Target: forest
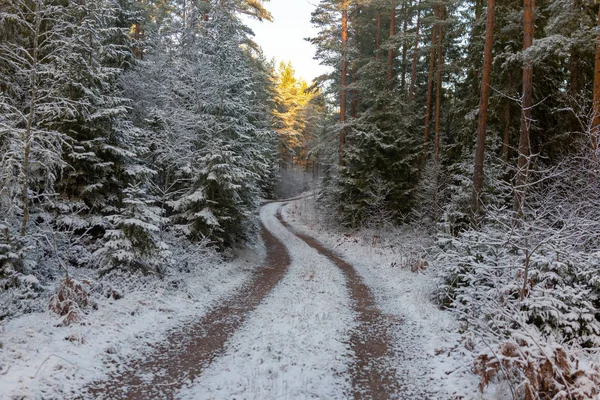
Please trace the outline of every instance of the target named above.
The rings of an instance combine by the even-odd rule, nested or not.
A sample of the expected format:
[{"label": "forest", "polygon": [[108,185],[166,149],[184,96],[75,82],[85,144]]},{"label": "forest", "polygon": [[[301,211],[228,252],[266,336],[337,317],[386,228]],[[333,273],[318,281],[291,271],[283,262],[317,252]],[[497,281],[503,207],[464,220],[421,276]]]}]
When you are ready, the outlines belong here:
[{"label": "forest", "polygon": [[[306,194],[314,210],[313,223],[342,238],[369,235],[373,247],[383,242],[396,249],[418,236],[418,244],[400,264],[414,274],[422,274],[435,286],[427,300],[456,320],[454,355],[478,384],[472,398],[549,399],[593,399],[600,394],[600,31],[600,6],[591,0],[321,0],[315,3],[311,22],[319,34],[306,39],[316,47],[315,58],[330,71],[309,83],[297,76],[292,63],[268,60],[245,20],[272,21],[266,0],[0,0],[0,328],[27,316],[44,314],[59,329],[81,326],[106,302],[127,302],[131,291],[189,293],[190,277],[226,288],[237,278],[215,278],[219,267],[240,261],[240,249],[254,249],[263,228],[258,209],[267,201]],[[505,389],[505,397],[481,397],[494,385]],[[198,258],[212,267],[195,267]],[[0,361],[0,372],[11,363]]]}]

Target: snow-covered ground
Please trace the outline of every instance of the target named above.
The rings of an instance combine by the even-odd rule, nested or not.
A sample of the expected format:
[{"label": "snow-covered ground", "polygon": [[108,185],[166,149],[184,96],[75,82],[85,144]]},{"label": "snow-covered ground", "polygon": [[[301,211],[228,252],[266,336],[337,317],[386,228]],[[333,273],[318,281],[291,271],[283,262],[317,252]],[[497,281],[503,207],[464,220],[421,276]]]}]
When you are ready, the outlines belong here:
[{"label": "snow-covered ground", "polygon": [[316,238],[328,247],[333,249],[355,268],[373,292],[381,310],[404,321],[396,335],[397,353],[403,356],[398,361],[399,378],[407,388],[409,399],[411,391],[418,392],[418,387],[433,387],[439,390],[438,399],[447,400],[455,398],[472,399],[482,399],[477,386],[480,380],[471,372],[472,366],[470,357],[461,358],[461,353],[468,353],[468,349],[461,349],[463,341],[457,331],[457,323],[450,313],[438,309],[430,299],[436,284],[435,278],[429,274],[426,268],[423,272],[412,272],[409,267],[419,264],[425,239],[410,231],[391,233],[385,230],[364,230],[357,234],[342,234],[326,230],[319,224],[313,198],[309,196],[291,203],[283,209],[284,219],[297,230]]},{"label": "snow-covered ground", "polygon": [[311,248],[281,225],[275,216],[279,203],[266,205],[261,211],[261,219],[266,227],[287,246],[292,260],[289,270],[283,279],[254,312],[249,315],[246,323],[232,338],[226,348],[225,355],[214,362],[197,382],[182,391],[177,397],[185,399],[325,399],[346,399],[350,389],[346,371],[349,361],[349,332],[353,327],[353,317],[343,275],[327,258]]},{"label": "snow-covered ground", "polygon": [[[182,399],[348,399],[352,390],[348,368],[352,358],[349,342],[351,331],[357,324],[343,273],[324,256],[297,237],[277,220],[276,213],[281,204],[273,203],[261,208],[261,219],[268,230],[286,245],[291,257],[291,265],[282,280],[257,308],[248,315],[244,324],[227,342],[223,355],[215,360],[198,379],[177,393],[175,397]],[[265,249],[259,246],[245,251],[233,262],[223,262],[213,257],[199,260],[190,272],[168,277],[164,280],[148,279],[118,300],[93,295],[98,308],[89,312],[82,323],[58,328],[59,318],[49,312],[26,315],[10,321],[2,327],[0,355],[0,398],[38,399],[43,398],[69,398],[88,382],[106,377],[118,363],[149,354],[150,344],[163,340],[169,330],[197,319],[234,292],[248,279],[253,269],[261,264]],[[422,238],[409,232],[397,233],[392,238],[383,232],[366,231],[353,235],[334,233],[318,228],[312,198],[305,198],[292,202],[283,209],[284,218],[296,229],[316,238],[352,264],[372,291],[382,312],[402,321],[394,339],[398,377],[405,391],[403,398],[419,400],[425,386],[432,395],[428,400],[482,399],[477,389],[478,379],[471,373],[471,365],[460,361],[462,341],[457,333],[457,324],[449,313],[438,310],[429,299],[436,281],[425,272],[412,272],[407,267],[419,260]]]},{"label": "snow-covered ground", "polygon": [[[60,399],[73,397],[87,382],[105,377],[116,365],[132,358],[142,357],[150,348],[150,344],[163,340],[169,330],[197,319],[234,292],[249,278],[253,269],[261,264],[264,251],[260,245],[241,252],[234,261],[225,262],[210,252],[203,253],[189,262],[189,271],[169,274],[162,281],[154,277],[140,278],[137,282],[114,282],[116,289],[130,287],[120,299],[106,298],[97,291],[91,291],[91,300],[97,304],[84,316],[83,321],[66,327],[58,326],[60,318],[51,312],[29,314],[14,319],[0,327],[0,399]],[[88,275],[93,276],[92,271],[88,271]]]}]

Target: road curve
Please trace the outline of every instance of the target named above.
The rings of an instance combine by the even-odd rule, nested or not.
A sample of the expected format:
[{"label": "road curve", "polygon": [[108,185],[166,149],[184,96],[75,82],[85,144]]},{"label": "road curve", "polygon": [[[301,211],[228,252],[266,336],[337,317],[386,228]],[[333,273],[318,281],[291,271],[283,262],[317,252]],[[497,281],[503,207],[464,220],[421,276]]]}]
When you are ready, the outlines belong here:
[{"label": "road curve", "polygon": [[[316,240],[293,229],[280,215],[285,202],[264,207],[260,214],[264,221],[271,221],[270,229],[276,228],[272,233],[261,222],[261,235],[267,250],[267,256],[263,266],[257,269],[248,283],[229,299],[205,315],[196,323],[182,327],[170,333],[167,340],[154,346],[145,359],[134,361],[119,367],[118,371],[105,380],[91,384],[78,399],[174,399],[182,388],[198,378],[214,360],[223,355],[227,343],[248,319],[249,314],[257,308],[287,273],[292,258],[301,255],[290,254],[280,238],[293,241],[294,235],[338,268],[342,275],[336,286],[345,284],[353,314],[356,320],[354,326],[349,326],[344,340],[351,353],[347,363],[350,385],[340,393],[344,398],[365,399],[402,399],[403,388],[398,377],[397,362],[392,343],[392,332],[403,322],[385,314],[378,308],[373,294],[352,266]],[[295,246],[289,245],[289,251],[298,251]],[[284,226],[276,227],[272,222],[278,225],[274,217]]]},{"label": "road curve", "polygon": [[351,334],[349,345],[354,354],[349,370],[351,376],[354,399],[394,399],[401,398],[402,388],[397,377],[397,371],[394,361],[394,355],[391,345],[391,330],[397,328],[401,321],[385,314],[377,307],[373,293],[364,283],[354,267],[312,237],[301,233],[294,229],[283,219],[280,208],[277,213],[277,217],[281,224],[310,246],[326,257],[342,271],[346,279],[346,284],[353,303],[353,309],[357,316],[358,324]]},{"label": "road curve", "polygon": [[144,400],[151,399],[172,399],[181,387],[197,378],[210,363],[221,354],[227,341],[245,321],[249,313],[255,309],[283,277],[290,263],[290,257],[284,245],[261,224],[261,236],[266,246],[267,254],[264,265],[255,271],[249,283],[245,285],[232,297],[203,316],[198,322],[181,328],[170,333],[167,340],[154,346],[145,360],[138,360],[119,367],[119,371],[100,382],[93,382],[79,398]]}]

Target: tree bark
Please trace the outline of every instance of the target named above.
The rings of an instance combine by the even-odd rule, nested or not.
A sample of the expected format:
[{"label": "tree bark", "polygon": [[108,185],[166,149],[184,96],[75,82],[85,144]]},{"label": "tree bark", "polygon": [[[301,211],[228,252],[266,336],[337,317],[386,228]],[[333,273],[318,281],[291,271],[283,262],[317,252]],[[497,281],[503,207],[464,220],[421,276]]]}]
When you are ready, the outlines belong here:
[{"label": "tree bark", "polygon": [[[432,37],[430,53],[430,62],[428,80],[428,88],[426,102],[426,110],[425,119],[424,136],[423,161],[426,159],[429,151],[429,147],[428,143],[429,139],[430,122],[431,114],[431,101],[433,89],[433,81],[435,69],[435,56],[437,41],[437,33],[438,29],[435,24],[432,28]],[[438,17],[437,6],[434,10],[435,17]]]},{"label": "tree bark", "polygon": [[[525,198],[525,189],[527,182],[530,152],[530,129],[532,110],[532,101],[533,67],[530,62],[526,60],[523,68],[521,125],[519,143],[518,172],[517,170],[514,204],[514,211],[521,217],[523,213],[523,205]],[[534,18],[533,14],[534,4],[534,0],[524,0],[524,42],[523,47],[524,51],[531,47],[534,35]]]},{"label": "tree bark", "polygon": [[[393,76],[393,66],[394,50],[392,45],[388,50],[387,72],[387,76],[386,85],[387,89],[390,90],[392,86]],[[389,39],[392,40],[395,34],[395,19],[396,14],[395,5],[396,1],[393,0],[391,9],[390,10],[390,20]]]},{"label": "tree bark", "polygon": [[508,161],[509,148],[510,144],[510,120],[511,116],[510,111],[510,100],[506,100],[504,108],[504,127],[503,144],[501,154],[502,160],[506,162]]},{"label": "tree bark", "polygon": [[599,6],[598,15],[598,24],[596,40],[595,65],[594,74],[593,97],[593,110],[594,114],[592,133],[592,149],[596,152],[598,148],[598,139],[600,128],[600,8]]},{"label": "tree bark", "polygon": [[420,5],[422,0],[419,0],[417,7],[418,7],[417,14],[417,20],[415,34],[415,43],[413,52],[413,56],[411,74],[411,80],[409,92],[409,105],[412,105],[413,100],[414,96],[414,90],[416,79],[417,68],[417,64],[419,49],[419,35],[421,19],[420,20],[421,12]]},{"label": "tree bark", "polygon": [[479,214],[481,203],[481,196],[484,179],[484,171],[483,167],[487,124],[487,118],[490,92],[492,61],[492,53],[494,33],[495,0],[488,0],[486,30],[484,50],[483,70],[481,88],[481,95],[479,109],[479,115],[476,150],[474,168],[472,208],[475,214]]},{"label": "tree bark", "polygon": [[23,213],[20,234],[22,238],[26,233],[27,224],[29,220],[29,200],[28,193],[29,189],[30,165],[30,159],[31,147],[33,139],[33,124],[37,102],[37,91],[39,52],[39,43],[42,19],[41,12],[39,8],[41,2],[35,1],[34,22],[35,25],[33,48],[31,72],[30,73],[30,104],[28,116],[26,122],[26,127],[22,139],[24,144],[23,155],[23,176],[22,191]]},{"label": "tree bark", "polygon": [[[483,9],[483,0],[475,0],[474,6],[475,8],[475,26],[472,32],[471,39],[471,43],[482,35],[483,35],[483,32],[480,32],[478,23],[481,17]],[[472,71],[473,76],[472,83],[473,96],[476,96],[480,94],[480,88],[476,84],[480,79],[481,68],[480,61],[480,57],[474,57],[473,60]],[[478,52],[472,51],[476,54]]]},{"label": "tree bark", "polygon": [[375,49],[376,53],[375,57],[378,61],[380,56],[381,38],[381,13],[379,10],[377,13],[377,25]]},{"label": "tree bark", "polygon": [[140,55],[140,50],[138,46],[140,38],[140,24],[135,22],[134,27],[134,34],[135,46],[133,49],[134,57],[137,58],[141,58]]},{"label": "tree bark", "polygon": [[410,0],[405,3],[404,7],[403,24],[402,49],[401,62],[401,82],[400,87],[403,94],[406,94],[406,74],[407,70],[406,65],[407,52],[406,37],[408,26],[409,13],[409,9],[412,5],[412,1]]},{"label": "tree bark", "polygon": [[[357,118],[360,101],[358,94],[358,88],[356,87],[358,78],[358,59],[353,64],[351,70],[351,77],[354,88],[351,93],[351,108],[350,112],[351,118]],[[359,33],[358,24],[355,24],[354,31],[355,43],[357,50],[359,47],[358,41]],[[360,12],[360,7],[358,7],[356,13],[359,14]]]},{"label": "tree bark", "polygon": [[[443,39],[443,28],[442,24],[438,24],[438,51],[436,87],[436,105],[435,128],[434,157],[434,161],[436,168],[439,164],[439,155],[440,141],[439,134],[440,130],[441,104],[441,96],[443,61],[443,53],[442,49]],[[441,4],[439,11],[439,15],[442,20],[444,19],[444,6]]]},{"label": "tree bark", "polygon": [[[339,120],[341,125],[343,125],[346,119],[347,88],[346,90],[347,82],[347,49],[348,27],[348,0],[342,0],[342,21],[341,44],[341,68],[340,91],[340,116]],[[344,163],[345,131],[343,126],[342,126],[339,133],[339,165],[343,167]]]},{"label": "tree bark", "polygon": [[[353,89],[351,92],[350,113],[350,117],[353,118],[357,118],[358,116],[359,101],[357,89]],[[355,84],[357,83],[357,67],[358,66],[354,65],[351,71],[351,75],[352,83]]]}]

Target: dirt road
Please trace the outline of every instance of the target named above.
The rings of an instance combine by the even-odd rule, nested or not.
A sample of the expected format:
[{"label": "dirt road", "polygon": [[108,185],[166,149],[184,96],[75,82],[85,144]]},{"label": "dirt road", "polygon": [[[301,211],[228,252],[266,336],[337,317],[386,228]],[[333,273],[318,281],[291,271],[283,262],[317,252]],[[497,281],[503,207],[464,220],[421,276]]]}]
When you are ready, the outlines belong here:
[{"label": "dirt road", "polygon": [[[83,398],[105,399],[242,398],[322,398],[387,399],[402,398],[403,387],[396,368],[398,355],[390,344],[392,330],[397,330],[403,321],[381,312],[371,291],[351,265],[313,238],[295,231],[281,218],[282,203],[266,205],[261,212],[261,235],[267,250],[266,260],[245,286],[226,302],[205,315],[196,323],[171,332],[167,340],[153,348],[144,359],[118,367],[118,372],[101,382],[96,382],[88,388]],[[274,383],[267,389],[261,376],[261,368],[267,368]],[[287,302],[288,306],[277,311],[279,306]],[[257,375],[254,383],[248,375]]]}]

